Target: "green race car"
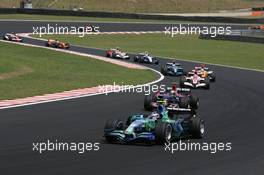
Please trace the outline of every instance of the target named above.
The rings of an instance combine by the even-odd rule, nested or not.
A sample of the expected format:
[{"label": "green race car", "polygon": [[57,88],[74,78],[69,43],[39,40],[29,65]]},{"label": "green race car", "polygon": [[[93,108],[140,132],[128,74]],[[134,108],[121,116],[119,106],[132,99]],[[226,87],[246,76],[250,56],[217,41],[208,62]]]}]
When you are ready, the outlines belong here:
[{"label": "green race car", "polygon": [[119,119],[111,119],[106,122],[104,130],[104,136],[106,140],[111,143],[116,143],[114,142],[123,143],[127,143],[144,142],[161,144],[168,143],[172,142],[173,140],[177,140],[190,137],[197,138],[203,138],[205,131],[205,125],[203,120],[198,117],[194,115],[186,117],[173,116],[169,116],[168,112],[165,107],[160,105],[156,111],[148,115],[137,115],[129,116],[124,123]]}]

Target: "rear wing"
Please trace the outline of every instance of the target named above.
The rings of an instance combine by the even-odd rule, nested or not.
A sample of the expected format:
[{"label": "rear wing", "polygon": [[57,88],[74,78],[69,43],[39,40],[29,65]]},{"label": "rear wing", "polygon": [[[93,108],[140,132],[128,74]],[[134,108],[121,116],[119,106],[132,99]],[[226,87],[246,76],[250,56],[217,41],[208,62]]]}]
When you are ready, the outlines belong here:
[{"label": "rear wing", "polygon": [[[177,92],[184,93],[190,93],[191,91],[191,89],[189,88],[176,88]],[[167,87],[167,89],[168,91],[173,90],[172,87]]]}]

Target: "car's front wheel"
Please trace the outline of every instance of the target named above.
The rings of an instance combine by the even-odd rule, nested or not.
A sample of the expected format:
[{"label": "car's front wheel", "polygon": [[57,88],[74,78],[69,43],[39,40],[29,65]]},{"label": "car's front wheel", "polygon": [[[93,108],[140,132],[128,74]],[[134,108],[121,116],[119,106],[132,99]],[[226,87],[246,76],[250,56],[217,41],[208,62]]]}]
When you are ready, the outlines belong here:
[{"label": "car's front wheel", "polygon": [[[106,123],[104,128],[104,132],[107,133],[111,132],[115,130],[122,130],[123,128],[123,122],[119,119],[109,119]],[[110,136],[106,136],[105,139],[106,137],[106,141],[110,142],[114,142],[115,140],[116,139]]]},{"label": "car's front wheel", "polygon": [[172,127],[169,123],[161,122],[163,121],[158,121],[156,125],[155,132],[156,140],[157,144],[161,144],[170,143],[172,139]]}]

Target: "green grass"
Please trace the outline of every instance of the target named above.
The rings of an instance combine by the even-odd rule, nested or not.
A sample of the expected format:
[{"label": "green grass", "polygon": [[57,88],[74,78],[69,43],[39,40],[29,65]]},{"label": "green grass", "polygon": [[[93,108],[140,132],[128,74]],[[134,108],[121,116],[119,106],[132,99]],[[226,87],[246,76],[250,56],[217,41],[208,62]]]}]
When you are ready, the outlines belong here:
[{"label": "green grass", "polygon": [[49,36],[44,36],[44,38],[57,38],[60,40],[69,42],[72,44],[79,45],[87,47],[93,47],[107,49],[114,47],[119,47],[125,51],[135,53],[144,51],[148,51],[152,54],[158,56],[169,57],[187,60],[199,61],[211,63],[221,64],[246,68],[250,68],[264,70],[264,62],[263,53],[264,45],[262,44],[247,43],[227,41],[205,40],[198,39],[198,36],[194,35],[177,36],[173,38],[167,35],[161,34],[154,34],[136,35],[130,34],[128,35],[86,35],[85,38],[80,38],[77,36],[72,35],[66,37],[65,35]]},{"label": "green grass", "polygon": [[[264,6],[263,0],[190,0],[186,1],[180,0],[99,0],[57,0],[59,1],[51,0],[33,0],[33,7],[38,8],[51,8],[64,9],[83,8],[84,10],[99,11],[127,12],[137,13],[141,12],[145,13],[150,12],[167,12],[204,12],[222,10],[228,10],[244,8],[250,8],[256,6]],[[19,0],[1,0],[0,7],[19,7]]]},{"label": "green grass", "polygon": [[35,48],[0,42],[0,99],[12,99],[58,92],[80,88],[92,87],[100,85],[111,84],[115,81],[118,85],[122,83],[129,84],[139,84],[152,81],[157,78],[156,74],[149,70],[144,70],[128,69],[120,66],[89,58],[58,52],[37,48]]}]

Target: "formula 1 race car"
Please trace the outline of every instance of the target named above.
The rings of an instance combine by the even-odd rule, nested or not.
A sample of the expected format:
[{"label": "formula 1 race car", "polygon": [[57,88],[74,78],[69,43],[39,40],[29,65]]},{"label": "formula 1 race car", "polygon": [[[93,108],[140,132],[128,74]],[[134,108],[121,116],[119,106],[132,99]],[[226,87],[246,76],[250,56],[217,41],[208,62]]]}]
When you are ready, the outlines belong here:
[{"label": "formula 1 race car", "polygon": [[144,63],[153,64],[159,64],[159,60],[156,58],[149,55],[148,52],[144,52],[146,53],[140,53],[134,56],[134,62]]},{"label": "formula 1 race car", "polygon": [[192,71],[188,72],[188,75],[194,75],[194,74],[196,71],[198,75],[203,78],[207,78],[208,77],[210,81],[211,82],[215,82],[216,80],[216,75],[215,77],[214,72],[207,67],[203,64],[200,66],[195,67]]},{"label": "formula 1 race car", "polygon": [[187,87],[192,88],[200,88],[209,89],[210,87],[210,81],[208,77],[204,78],[200,77],[197,73],[196,71],[194,74],[195,75],[191,75],[185,76],[180,77],[180,87],[185,88]]},{"label": "formula 1 race car", "polygon": [[4,35],[3,40],[11,41],[18,42],[23,42],[23,39],[21,37],[14,33],[8,33]]},{"label": "formula 1 race car", "polygon": [[190,89],[182,88],[177,88],[176,84],[173,84],[172,87],[168,88],[163,92],[159,91],[154,94],[151,94],[147,96],[145,96],[144,101],[144,109],[147,111],[151,111],[156,110],[159,105],[161,104],[165,106],[170,113],[184,113],[186,112],[195,113],[195,110],[197,110],[199,105],[199,98],[195,95],[191,94],[191,90]]},{"label": "formula 1 race car", "polygon": [[122,120],[116,119],[112,119],[107,121],[104,128],[104,136],[107,142],[112,143],[154,143],[163,145],[165,143],[170,143],[170,142],[185,138],[195,138],[199,139],[203,137],[205,133],[205,125],[203,120],[198,117],[194,116],[183,117],[175,116],[173,117],[168,115],[168,112],[165,107],[159,106],[159,110],[148,115],[133,115],[128,117],[127,119],[123,124]]},{"label": "formula 1 race car", "polygon": [[61,42],[57,40],[53,40],[49,39],[46,43],[46,46],[49,47],[58,48],[65,49],[69,49],[70,48],[70,44],[68,43]]},{"label": "formula 1 race car", "polygon": [[127,53],[123,52],[118,48],[114,49],[110,49],[106,51],[106,57],[121,59],[128,59],[126,60],[130,59],[130,57]]},{"label": "formula 1 race car", "polygon": [[183,69],[179,63],[167,63],[161,67],[161,73],[165,76],[169,75],[172,76],[179,76],[186,75],[186,72],[183,71]]},{"label": "formula 1 race car", "polygon": [[264,25],[259,25],[257,26],[251,26],[250,25],[249,30],[263,30],[264,32]]}]

